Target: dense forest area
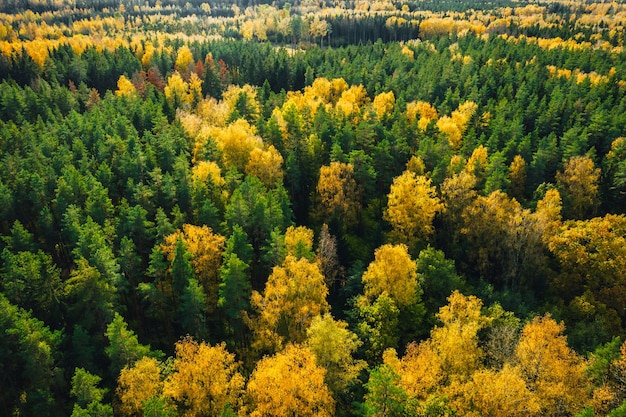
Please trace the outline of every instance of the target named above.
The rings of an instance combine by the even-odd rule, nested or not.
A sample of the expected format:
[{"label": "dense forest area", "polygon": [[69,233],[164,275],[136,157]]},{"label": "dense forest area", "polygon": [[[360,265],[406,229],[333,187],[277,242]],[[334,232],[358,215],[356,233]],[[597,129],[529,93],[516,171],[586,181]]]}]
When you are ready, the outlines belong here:
[{"label": "dense forest area", "polygon": [[292,3],[255,1],[12,0],[0,2],[0,416],[580,416],[626,416],[626,55],[624,51],[626,4],[573,1],[297,1]]}]

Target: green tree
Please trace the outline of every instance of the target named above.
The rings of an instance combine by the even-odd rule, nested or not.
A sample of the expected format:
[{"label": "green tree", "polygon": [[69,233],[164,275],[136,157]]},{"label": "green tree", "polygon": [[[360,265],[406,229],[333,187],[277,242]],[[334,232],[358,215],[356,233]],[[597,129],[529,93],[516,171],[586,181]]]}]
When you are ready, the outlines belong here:
[{"label": "green tree", "polygon": [[150,347],[139,343],[138,338],[134,332],[128,328],[127,324],[122,316],[116,312],[112,321],[108,325],[105,334],[109,345],[105,348],[105,352],[110,361],[110,370],[112,378],[117,378],[121,370],[125,367],[130,367],[138,360],[145,356],[158,356],[158,353],[151,352]]},{"label": "green tree", "polygon": [[113,410],[110,404],[103,404],[102,402],[107,391],[106,389],[97,387],[101,381],[100,377],[92,374],[82,368],[76,368],[72,381],[72,387],[70,393],[76,400],[71,416],[74,417],[113,417]]}]

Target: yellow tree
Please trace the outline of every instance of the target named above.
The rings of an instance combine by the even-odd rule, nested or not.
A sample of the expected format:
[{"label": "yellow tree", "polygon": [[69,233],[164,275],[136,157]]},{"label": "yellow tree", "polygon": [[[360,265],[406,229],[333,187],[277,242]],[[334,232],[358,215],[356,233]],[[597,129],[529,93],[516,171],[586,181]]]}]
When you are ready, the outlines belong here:
[{"label": "yellow tree", "polygon": [[449,382],[467,381],[471,374],[478,369],[483,357],[483,350],[479,347],[478,332],[490,323],[491,319],[481,313],[482,301],[474,296],[465,296],[455,290],[448,299],[448,304],[440,309],[437,317],[443,324],[431,330],[431,339],[432,345],[441,362],[441,367]]},{"label": "yellow tree", "polygon": [[411,123],[417,119],[418,121],[418,126],[420,130],[425,130],[432,120],[437,120],[438,116],[437,111],[430,103],[421,101],[413,102],[407,104],[406,112],[407,118]]},{"label": "yellow tree", "polygon": [[253,175],[260,179],[263,184],[267,187],[272,188],[276,187],[282,180],[284,175],[283,168],[283,156],[271,145],[265,150],[259,148],[255,148],[251,151],[247,165],[245,167],[245,173],[249,175]]},{"label": "yellow tree", "polygon": [[565,300],[571,300],[584,295],[588,302],[595,306],[608,327],[612,327],[610,333],[622,331],[626,315],[626,215],[608,215],[587,220],[571,221],[567,222],[549,239],[548,247],[561,266],[561,271],[552,284],[554,290]]},{"label": "yellow tree", "polygon": [[330,417],[334,415],[335,404],[330,391],[324,382],[325,372],[324,368],[317,365],[314,354],[307,348],[296,345],[288,344],[284,350],[271,357],[265,357],[258,362],[248,382],[247,391],[252,403],[251,417]]},{"label": "yellow tree", "polygon": [[176,245],[181,238],[188,252],[192,255],[191,261],[191,265],[199,282],[202,286],[206,297],[208,312],[213,311],[217,307],[218,289],[220,281],[218,271],[221,264],[225,241],[225,237],[215,233],[207,226],[197,226],[189,224],[184,224],[182,230],[178,230],[174,233],[165,237],[161,250],[167,257],[171,263],[175,255]]},{"label": "yellow tree", "polygon": [[543,416],[553,416],[572,415],[579,411],[586,403],[588,396],[584,373],[585,367],[585,361],[568,346],[563,323],[558,323],[548,315],[541,317],[536,317],[524,327],[516,351],[516,355],[522,376],[528,385],[529,389],[535,393]]},{"label": "yellow tree", "polygon": [[166,98],[170,104],[174,109],[181,107],[189,103],[188,92],[188,84],[184,81],[179,72],[175,72],[168,78],[166,87],[165,85],[164,93]]},{"label": "yellow tree", "polygon": [[274,268],[266,284],[263,294],[253,291],[251,299],[251,304],[257,315],[248,321],[256,336],[252,346],[258,350],[280,351],[285,342],[302,342],[305,338],[307,329],[315,316],[328,312],[330,308],[326,300],[328,289],[317,264],[304,258],[298,259],[291,255],[287,255],[282,265]]},{"label": "yellow tree", "polygon": [[358,219],[360,208],[360,191],[354,177],[354,169],[353,164],[337,162],[331,162],[330,165],[321,167],[318,181],[316,189],[319,200],[319,216],[328,220],[334,219],[348,227],[355,224]]},{"label": "yellow tree", "polygon": [[175,69],[186,77],[188,76],[194,63],[193,55],[190,49],[187,45],[184,45],[179,48],[177,52],[177,56],[175,64]]},{"label": "yellow tree", "polygon": [[493,417],[520,417],[540,415],[540,406],[535,394],[529,390],[519,368],[506,364],[499,370],[485,369],[475,372],[472,376],[470,381],[465,387],[464,397],[461,408],[465,409],[464,415],[488,416]]},{"label": "yellow tree", "polygon": [[116,95],[121,97],[124,96],[129,97],[136,96],[137,92],[136,88],[133,84],[128,78],[123,75],[121,75],[118,80],[117,85],[118,89],[115,92]]},{"label": "yellow tree", "polygon": [[384,92],[377,95],[372,102],[372,106],[379,120],[382,120],[384,116],[391,114],[394,108],[395,104],[395,97],[393,91],[390,91],[386,93]]},{"label": "yellow tree", "polygon": [[399,360],[394,349],[388,349],[383,355],[384,363],[390,366],[401,378],[399,384],[411,398],[415,398],[419,401],[424,401],[443,387],[441,387],[445,376],[443,372],[441,359],[430,340],[426,340],[418,344],[413,342],[407,346],[405,355]]},{"label": "yellow tree", "polygon": [[309,260],[312,260],[314,256],[313,251],[313,245],[314,231],[304,226],[289,226],[285,232],[284,240],[286,253],[298,259],[303,257]]},{"label": "yellow tree", "polygon": [[246,167],[249,163],[252,151],[256,148],[263,148],[263,143],[261,138],[256,135],[254,128],[245,119],[238,119],[227,126],[222,128],[214,127],[209,130],[208,135],[216,140],[222,155],[222,163],[225,168],[235,167],[240,172],[245,172]]},{"label": "yellow tree", "polygon": [[424,176],[419,176],[410,171],[406,171],[394,179],[388,198],[388,204],[383,217],[393,226],[390,236],[395,242],[405,243],[410,247],[414,246],[420,239],[428,239],[434,231],[432,223],[435,216],[444,207],[437,195],[435,187],[431,185],[431,179]]},{"label": "yellow tree", "polygon": [[307,337],[305,345],[316,357],[316,363],[326,369],[325,380],[327,385],[336,396],[344,393],[357,379],[361,370],[367,366],[363,360],[355,360],[353,356],[361,343],[357,336],[349,330],[347,322],[334,320],[330,313],[322,316],[316,316],[307,330]]},{"label": "yellow tree", "polygon": [[212,346],[203,342],[199,343],[188,336],[176,344],[176,355],[173,362],[173,372],[164,382],[163,393],[177,404],[180,415],[185,416],[219,416],[226,410],[230,409],[237,410],[241,404],[244,387],[244,379],[238,370],[239,366],[235,359],[234,355],[227,351],[224,344]]},{"label": "yellow tree", "polygon": [[595,167],[592,159],[587,156],[578,156],[570,158],[566,163],[564,171],[559,171],[556,175],[557,185],[560,190],[565,203],[566,213],[567,217],[578,219],[582,219],[589,215],[594,213],[600,200],[598,196],[599,189],[600,169]]},{"label": "yellow tree", "polygon": [[362,277],[365,295],[370,301],[376,298],[385,292],[390,296],[399,308],[404,308],[420,300],[421,292],[417,279],[417,265],[410,257],[407,246],[402,244],[398,245],[387,244],[377,248],[374,255],[375,259],[369,265]]},{"label": "yellow tree", "polygon": [[119,399],[119,408],[116,410],[122,415],[128,416],[143,415],[144,403],[151,398],[157,396],[161,396],[163,391],[163,382],[161,372],[161,365],[155,358],[144,357],[138,361],[131,367],[127,367],[122,370],[118,379],[118,383],[116,392]]}]

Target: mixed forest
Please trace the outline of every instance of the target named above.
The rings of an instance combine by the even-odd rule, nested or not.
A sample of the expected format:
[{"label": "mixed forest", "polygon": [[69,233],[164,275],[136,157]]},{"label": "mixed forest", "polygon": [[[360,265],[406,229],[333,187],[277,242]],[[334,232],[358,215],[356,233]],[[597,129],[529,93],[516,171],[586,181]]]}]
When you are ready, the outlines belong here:
[{"label": "mixed forest", "polygon": [[626,50],[626,5],[622,1],[330,0],[263,1],[177,0],[1,0],[0,5],[0,416],[381,416],[580,416],[626,416]]}]

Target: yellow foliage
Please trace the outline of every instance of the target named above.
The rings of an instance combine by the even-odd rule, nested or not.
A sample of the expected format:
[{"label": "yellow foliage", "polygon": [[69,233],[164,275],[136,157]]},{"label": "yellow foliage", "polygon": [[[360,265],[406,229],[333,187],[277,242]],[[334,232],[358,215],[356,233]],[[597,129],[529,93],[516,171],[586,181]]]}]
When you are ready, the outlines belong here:
[{"label": "yellow foliage", "polygon": [[190,49],[187,45],[183,45],[178,49],[177,54],[175,65],[176,70],[183,74],[188,74],[190,71],[194,63],[193,55]]},{"label": "yellow foliage", "polygon": [[365,295],[370,301],[375,299],[385,291],[400,309],[411,305],[418,301],[421,291],[417,279],[417,266],[408,253],[408,249],[404,244],[396,245],[387,244],[377,248],[374,255],[375,259],[369,265],[362,277]]},{"label": "yellow foliage", "polygon": [[388,115],[393,111],[395,103],[395,97],[393,91],[390,91],[386,93],[381,93],[376,96],[373,101],[372,106],[378,118],[381,119],[386,115]]},{"label": "yellow foliage", "polygon": [[250,153],[250,157],[245,169],[245,173],[249,175],[253,175],[260,179],[262,183],[268,187],[274,187],[283,179],[284,173],[282,168],[283,162],[283,157],[271,144],[266,151],[259,148],[254,148]]},{"label": "yellow foliage", "polygon": [[166,85],[164,91],[166,99],[171,102],[173,106],[180,107],[184,104],[189,104],[188,88],[188,84],[184,81],[179,72],[176,71],[169,77]]},{"label": "yellow foliage", "polygon": [[404,45],[401,51],[404,55],[412,59],[414,59],[414,51],[406,46],[407,45]]},{"label": "yellow foliage", "polygon": [[330,391],[324,382],[325,370],[316,364],[315,356],[309,349],[296,345],[288,344],[285,349],[274,356],[262,358],[257,364],[248,382],[247,391],[252,401],[252,408],[251,417],[330,417],[334,415],[335,404]]},{"label": "yellow foliage", "polygon": [[349,386],[356,382],[360,372],[367,366],[363,360],[355,360],[352,356],[362,343],[355,334],[349,330],[347,322],[334,320],[330,314],[324,314],[313,319],[310,326],[307,330],[307,337],[305,345],[315,355],[317,364],[326,369],[325,380],[329,388],[336,394],[344,393]]},{"label": "yellow foliage", "polygon": [[441,389],[441,384],[444,378],[441,360],[435,349],[430,341],[425,341],[418,344],[414,342],[408,345],[404,357],[399,360],[395,356],[395,352],[385,352],[384,357],[384,363],[390,365],[395,372],[401,377],[400,385],[410,397],[423,401],[438,390]]},{"label": "yellow foliage", "polygon": [[199,161],[192,169],[192,173],[194,180],[204,183],[210,182],[212,184],[218,187],[224,186],[225,182],[221,175],[221,169],[215,162],[211,161]]},{"label": "yellow foliage", "polygon": [[406,114],[409,122],[413,122],[419,116],[418,122],[418,126],[421,130],[425,130],[429,123],[433,120],[437,120],[438,116],[436,109],[429,103],[421,101],[413,102],[407,104]]},{"label": "yellow foliage", "polygon": [[296,253],[300,252],[299,247],[312,251],[314,234],[312,230],[304,226],[290,226],[286,229],[284,240],[288,255],[296,256]]},{"label": "yellow foliage", "polygon": [[116,393],[120,401],[119,412],[123,415],[130,416],[139,415],[143,415],[144,402],[154,396],[160,396],[163,390],[163,382],[161,378],[161,370],[159,362],[155,358],[144,357],[139,360],[131,367],[127,367],[122,370],[118,379],[118,384]]},{"label": "yellow foliage", "polygon": [[176,343],[176,355],[173,363],[174,371],[165,381],[163,391],[166,396],[170,397],[177,403],[183,411],[182,416],[219,416],[227,405],[236,410],[241,404],[244,386],[244,378],[238,371],[239,366],[235,359],[234,355],[227,351],[224,343],[212,346],[204,342],[199,343],[188,337]]},{"label": "yellow foliage", "polygon": [[595,168],[593,160],[587,156],[578,156],[570,158],[566,163],[564,171],[557,172],[556,176],[557,184],[564,196],[570,204],[570,212],[573,218],[582,218],[589,214],[593,214],[598,204],[598,200],[600,172],[600,168]]},{"label": "yellow foliage", "polygon": [[431,184],[431,179],[417,175],[410,171],[406,171],[401,175],[393,180],[388,198],[388,204],[384,214],[384,219],[392,225],[391,237],[397,241],[412,245],[419,239],[426,239],[435,231],[432,223],[436,214],[444,208],[436,194],[436,189]]},{"label": "yellow foliage", "polygon": [[521,417],[539,415],[540,408],[536,396],[528,388],[518,368],[506,363],[501,370],[481,370],[474,373],[465,388],[463,404],[465,408],[479,416],[504,417]]},{"label": "yellow foliage", "polygon": [[249,162],[251,153],[255,148],[263,148],[263,143],[261,138],[255,134],[255,128],[243,119],[238,119],[225,127],[210,127],[207,132],[209,136],[216,140],[222,157],[222,163],[225,168],[235,167],[241,172],[245,172],[245,169]]},{"label": "yellow foliage", "polygon": [[252,321],[251,326],[255,334],[254,347],[259,350],[267,349],[279,352],[285,342],[302,342],[305,338],[306,330],[315,316],[328,312],[330,307],[326,300],[328,289],[317,264],[304,258],[297,259],[288,254],[282,266],[276,266],[269,277],[262,295],[254,290],[251,299],[251,305],[258,314],[256,320]]},{"label": "yellow foliage", "polygon": [[406,170],[412,172],[413,172],[417,175],[425,175],[426,171],[426,167],[421,157],[413,155],[406,165]]},{"label": "yellow foliage", "polygon": [[340,99],[336,102],[336,110],[345,116],[355,116],[359,114],[362,108],[368,101],[367,93],[363,85],[354,86],[354,85],[341,93]]},{"label": "yellow foliage", "polygon": [[522,375],[531,390],[536,394],[543,416],[555,416],[576,413],[582,408],[589,396],[586,388],[584,375],[585,361],[567,345],[567,339],[564,333],[565,328],[563,323],[558,323],[548,315],[541,317],[536,317],[524,327],[516,351],[516,355]]},{"label": "yellow foliage", "polygon": [[136,95],[137,91],[135,87],[130,80],[123,75],[121,75],[117,83],[118,89],[114,92],[118,96],[122,96],[131,97]]},{"label": "yellow foliage", "polygon": [[354,169],[351,163],[331,162],[330,166],[321,166],[320,173],[316,190],[320,200],[319,208],[322,216],[338,219],[348,226],[353,225],[357,220],[360,209],[360,192],[356,182],[353,176]]},{"label": "yellow foliage", "polygon": [[444,116],[437,121],[437,126],[440,131],[446,134],[453,150],[458,150],[461,146],[461,141],[463,133],[465,132],[469,121],[477,109],[476,103],[469,101],[459,105],[458,109],[452,112],[451,117]]},{"label": "yellow foliage", "polygon": [[473,372],[478,369],[483,356],[483,352],[478,343],[478,332],[491,322],[491,318],[481,315],[482,301],[474,296],[465,296],[455,290],[448,299],[448,304],[440,309],[437,318],[442,322],[442,326],[435,327],[431,332],[431,340],[441,362],[441,367],[448,380],[466,381]]}]

